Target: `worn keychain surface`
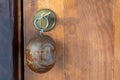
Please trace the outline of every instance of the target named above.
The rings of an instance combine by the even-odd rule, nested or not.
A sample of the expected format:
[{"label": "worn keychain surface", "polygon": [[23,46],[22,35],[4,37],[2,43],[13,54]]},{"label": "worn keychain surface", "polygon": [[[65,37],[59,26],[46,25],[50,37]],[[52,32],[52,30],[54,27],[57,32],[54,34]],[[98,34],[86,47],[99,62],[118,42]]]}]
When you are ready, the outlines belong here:
[{"label": "worn keychain surface", "polygon": [[55,13],[52,10],[48,9],[43,9],[39,11],[35,14],[34,20],[34,24],[36,29],[39,30],[40,34],[41,35],[37,37],[30,40],[26,48],[25,53],[26,58],[26,62],[29,68],[33,71],[39,73],[43,73],[48,71],[52,68],[55,63],[56,59],[56,45],[54,41],[50,36],[46,35],[44,35],[44,31],[45,32],[49,31],[53,29],[55,25],[56,19]]}]

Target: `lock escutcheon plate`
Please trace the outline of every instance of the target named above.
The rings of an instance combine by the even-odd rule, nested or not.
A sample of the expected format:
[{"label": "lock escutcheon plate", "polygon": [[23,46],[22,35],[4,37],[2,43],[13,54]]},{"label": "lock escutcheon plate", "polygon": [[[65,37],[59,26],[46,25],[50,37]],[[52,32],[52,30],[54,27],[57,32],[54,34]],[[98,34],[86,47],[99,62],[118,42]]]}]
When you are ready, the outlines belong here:
[{"label": "lock escutcheon plate", "polygon": [[48,9],[43,9],[39,11],[35,14],[34,19],[34,24],[36,28],[36,29],[41,30],[42,28],[44,32],[45,32],[49,31],[53,29],[56,23],[56,16],[54,12],[52,10]]}]

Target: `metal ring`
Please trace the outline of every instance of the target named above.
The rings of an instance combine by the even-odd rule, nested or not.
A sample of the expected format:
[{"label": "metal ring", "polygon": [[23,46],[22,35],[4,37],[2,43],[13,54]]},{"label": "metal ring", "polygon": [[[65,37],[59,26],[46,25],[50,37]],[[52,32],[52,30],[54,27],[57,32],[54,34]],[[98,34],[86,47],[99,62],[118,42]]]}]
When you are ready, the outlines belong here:
[{"label": "metal ring", "polygon": [[40,37],[43,37],[44,33],[43,35],[44,32],[42,28],[40,31]]},{"label": "metal ring", "polygon": [[[34,24],[35,28],[39,30],[39,32],[42,28],[44,32],[46,32],[54,28],[56,21],[56,17],[55,13],[51,10],[47,9],[43,9],[39,11],[38,11],[34,17]],[[38,21],[42,21],[40,22]],[[43,21],[43,24],[42,22]]]},{"label": "metal ring", "polygon": [[43,29],[42,28],[42,26],[39,27],[42,29],[37,28],[40,26],[37,25],[37,21],[38,21],[44,18],[45,20],[46,18],[47,23],[45,29],[48,27],[49,23],[48,19],[47,18],[43,16],[43,17],[36,18],[34,21],[35,28],[39,30]]},{"label": "metal ring", "polygon": [[[39,27],[37,24],[37,20],[38,21],[44,18],[45,20],[46,18],[47,23],[45,29],[47,29],[49,24],[49,22],[47,18],[45,17],[47,16],[51,13],[49,12],[50,13],[43,15],[45,16],[41,16],[35,19],[34,22],[35,28],[39,30],[38,26]],[[41,26],[40,26],[41,28],[43,27]]]}]

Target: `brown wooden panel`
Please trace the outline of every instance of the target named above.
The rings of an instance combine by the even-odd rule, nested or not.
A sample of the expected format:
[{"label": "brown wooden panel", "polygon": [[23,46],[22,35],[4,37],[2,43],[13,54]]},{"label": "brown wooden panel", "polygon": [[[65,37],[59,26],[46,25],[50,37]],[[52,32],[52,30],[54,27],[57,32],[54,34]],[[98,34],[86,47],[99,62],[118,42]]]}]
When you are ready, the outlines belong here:
[{"label": "brown wooden panel", "polygon": [[113,70],[112,72],[113,64],[113,27],[113,0],[74,0],[68,1],[70,0],[65,0],[65,12],[64,10],[65,16],[65,20],[64,18],[65,26],[64,24],[65,32],[64,38],[65,42],[65,70],[65,79],[63,80],[113,80]]},{"label": "brown wooden panel", "polygon": [[28,80],[41,80],[39,79],[44,80],[63,80],[63,54],[64,44],[63,46],[64,38],[64,30],[63,28],[64,26],[60,24],[63,24],[62,20],[64,17],[64,8],[63,4],[64,0],[58,0],[60,1],[52,0],[26,0],[22,1],[24,2],[24,39],[25,43],[24,43],[25,45],[23,46],[27,46],[26,45],[30,39],[31,39],[37,36],[38,34],[39,36],[39,33],[35,28],[33,24],[33,19],[34,15],[38,10],[46,8],[53,10],[56,13],[57,17],[57,23],[55,29],[47,33],[49,35],[56,41],[57,45],[57,53],[58,51],[57,58],[57,62],[53,68],[53,69],[46,73],[42,74],[37,74],[33,72],[26,66],[26,61],[25,63],[25,67],[24,65],[25,71],[25,78],[23,79]]},{"label": "brown wooden panel", "polygon": [[115,41],[114,46],[114,51],[115,49],[114,53],[115,51],[114,56],[114,80],[120,80],[120,74],[119,76],[120,72],[120,0],[116,0],[114,11],[114,18],[115,30],[114,28],[115,34],[114,32],[115,36],[114,35],[115,40],[113,41]]},{"label": "brown wooden panel", "polygon": [[112,80],[113,78],[113,55],[114,51],[113,40],[114,35],[113,24],[113,0],[56,0],[24,0],[24,41],[25,41],[24,45],[25,47],[28,42],[28,41],[38,35],[40,33],[34,28],[33,23],[33,18],[35,13],[39,10],[44,8],[48,8],[53,10],[56,13],[57,17],[57,24],[55,28],[51,31],[45,34],[51,35],[50,36],[56,41],[57,45],[57,51],[58,51],[56,64],[55,65],[52,70],[46,73],[42,74],[37,74],[31,71],[26,65],[26,62],[24,67],[25,69],[25,80]]}]

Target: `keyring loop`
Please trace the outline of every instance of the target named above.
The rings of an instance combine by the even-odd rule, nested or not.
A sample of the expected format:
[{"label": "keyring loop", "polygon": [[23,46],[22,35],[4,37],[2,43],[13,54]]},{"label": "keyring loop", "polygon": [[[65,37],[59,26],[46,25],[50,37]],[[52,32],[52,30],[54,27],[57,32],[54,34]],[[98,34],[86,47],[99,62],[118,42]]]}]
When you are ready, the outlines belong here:
[{"label": "keyring loop", "polygon": [[43,35],[44,32],[42,28],[40,31],[40,37],[43,37],[44,33]]},{"label": "keyring loop", "polygon": [[[37,21],[39,21],[44,18],[47,22],[47,23],[44,29],[47,29],[49,24],[49,22],[47,18],[43,16],[43,17],[38,18],[34,20],[34,24],[36,29],[40,30],[42,29],[42,26],[40,26],[37,25]],[[40,24],[41,25],[41,21]],[[39,29],[39,28],[40,28],[41,29]]]},{"label": "keyring loop", "polygon": [[34,19],[34,24],[35,28],[39,30],[39,32],[42,28],[44,32],[46,32],[54,28],[56,21],[56,16],[54,12],[52,10],[48,9],[43,9],[39,11],[38,11],[35,16]]},{"label": "keyring loop", "polygon": [[[36,29],[41,30],[42,29],[42,26],[41,26],[40,27],[41,29],[37,28],[39,27],[37,24],[37,21],[39,21],[44,18],[47,22],[47,23],[44,29],[47,29],[49,24],[48,18],[45,17],[47,16],[51,13],[49,12],[50,13],[43,15],[45,16],[41,16],[39,17],[34,20],[34,24]],[[41,24],[41,23],[40,21],[40,26]]]}]

